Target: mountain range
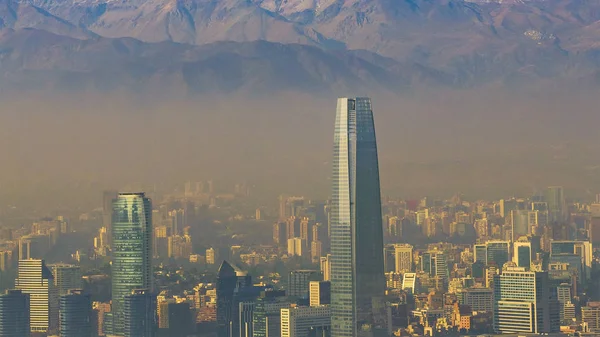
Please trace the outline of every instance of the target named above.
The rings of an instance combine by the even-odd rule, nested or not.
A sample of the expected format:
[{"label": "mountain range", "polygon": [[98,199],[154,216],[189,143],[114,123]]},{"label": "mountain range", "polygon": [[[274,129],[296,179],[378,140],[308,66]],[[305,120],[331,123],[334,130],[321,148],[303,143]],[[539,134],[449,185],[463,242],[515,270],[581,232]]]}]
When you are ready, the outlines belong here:
[{"label": "mountain range", "polygon": [[311,92],[341,92],[366,88],[399,92],[421,87],[477,87],[484,85],[503,87],[562,84],[594,86],[600,84],[600,2],[593,0],[244,0],[0,0],[0,89],[56,88],[73,90],[126,88],[141,91],[150,90],[196,93],[249,91],[296,90]]}]

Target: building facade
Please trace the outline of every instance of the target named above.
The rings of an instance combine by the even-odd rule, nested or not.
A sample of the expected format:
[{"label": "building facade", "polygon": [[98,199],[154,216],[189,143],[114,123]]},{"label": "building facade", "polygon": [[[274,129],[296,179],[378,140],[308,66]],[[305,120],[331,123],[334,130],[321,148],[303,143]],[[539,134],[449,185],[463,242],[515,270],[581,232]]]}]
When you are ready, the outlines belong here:
[{"label": "building facade", "polygon": [[371,100],[367,98],[338,98],[334,137],[334,152],[332,166],[332,198],[330,214],[331,248],[331,277],[332,293],[331,332],[333,337],[354,337],[358,335],[387,335],[387,318],[384,300],[385,285],[383,255],[383,235],[379,173],[377,147]]},{"label": "building facade", "polygon": [[545,333],[558,332],[560,327],[559,308],[558,299],[552,297],[550,289],[550,283],[547,272],[531,272],[521,267],[508,267],[503,270],[502,274],[494,276],[494,330],[499,333]]},{"label": "building facade", "polygon": [[134,289],[131,294],[124,297],[123,306],[123,331],[122,335],[125,337],[154,337],[156,329],[156,295],[155,297],[149,289]]},{"label": "building facade", "polygon": [[0,337],[30,337],[30,295],[22,292],[21,290],[10,290],[0,296]]},{"label": "building facade", "polygon": [[30,320],[31,332],[48,333],[56,332],[58,328],[58,304],[59,296],[58,291],[54,284],[54,279],[52,273],[43,260],[35,259],[19,260],[18,276],[15,282],[15,287],[24,293],[30,295]]},{"label": "building facade", "polygon": [[71,289],[68,293],[60,297],[60,309],[59,313],[60,333],[60,337],[85,337],[92,336],[92,306],[90,294],[84,294],[82,290],[78,289]]},{"label": "building facade", "polygon": [[323,306],[319,307],[293,307],[281,309],[281,333],[280,337],[306,337],[312,329],[319,328],[329,328],[331,324],[331,314],[329,306]]},{"label": "building facade", "polygon": [[152,289],[152,268],[151,264],[152,250],[152,223],[151,219],[152,207],[150,199],[145,197],[145,193],[119,193],[117,197],[113,202],[112,225],[112,301],[113,333],[122,336],[124,327],[124,303],[125,297],[130,295],[134,289]]}]

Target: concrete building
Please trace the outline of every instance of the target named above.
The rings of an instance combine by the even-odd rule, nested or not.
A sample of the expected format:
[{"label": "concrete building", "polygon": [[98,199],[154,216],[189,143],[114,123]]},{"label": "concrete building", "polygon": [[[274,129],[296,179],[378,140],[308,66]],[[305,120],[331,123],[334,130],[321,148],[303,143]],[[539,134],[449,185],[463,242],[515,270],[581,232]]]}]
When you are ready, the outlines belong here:
[{"label": "concrete building", "polygon": [[313,307],[299,307],[294,307],[281,309],[281,337],[308,337],[310,329],[321,328],[321,329],[331,327],[331,312],[329,306]]}]

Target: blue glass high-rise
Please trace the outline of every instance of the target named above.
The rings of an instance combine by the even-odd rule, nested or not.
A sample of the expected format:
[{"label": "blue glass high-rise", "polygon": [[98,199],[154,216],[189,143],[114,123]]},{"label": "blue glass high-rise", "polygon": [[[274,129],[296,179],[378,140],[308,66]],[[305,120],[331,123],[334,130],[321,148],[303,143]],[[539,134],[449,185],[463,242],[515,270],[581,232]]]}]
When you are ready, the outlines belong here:
[{"label": "blue glass high-rise", "polygon": [[117,197],[113,202],[112,225],[112,307],[113,326],[112,330],[115,335],[123,336],[124,330],[124,303],[125,297],[131,295],[135,289],[152,289],[152,271],[151,265],[152,249],[151,244],[152,240],[152,227],[151,218],[152,208],[150,199],[145,197],[145,193],[119,193]]},{"label": "blue glass high-rise", "polygon": [[332,187],[331,224],[331,292],[332,324],[331,335],[335,337],[380,336],[388,334],[384,299],[385,285],[383,255],[383,238],[381,204],[377,147],[371,100],[367,98],[338,98],[335,124]]},{"label": "blue glass high-rise", "polygon": [[85,337],[92,336],[92,306],[91,297],[89,294],[85,294],[81,289],[70,289],[67,294],[61,296],[60,299],[59,324],[61,337]]}]

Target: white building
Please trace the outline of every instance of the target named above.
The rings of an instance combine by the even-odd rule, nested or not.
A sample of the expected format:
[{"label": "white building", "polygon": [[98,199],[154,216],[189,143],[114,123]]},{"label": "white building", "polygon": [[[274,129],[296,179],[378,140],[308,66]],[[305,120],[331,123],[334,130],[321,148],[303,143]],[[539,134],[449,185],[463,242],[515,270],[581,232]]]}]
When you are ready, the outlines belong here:
[{"label": "white building", "polygon": [[412,272],[413,264],[413,246],[408,244],[396,244],[394,246],[395,268],[395,272],[398,273]]},{"label": "white building", "polygon": [[58,328],[58,320],[59,298],[58,290],[55,285],[52,273],[43,260],[37,259],[19,260],[18,272],[18,276],[15,282],[15,288],[30,296],[30,321],[31,331],[43,333],[55,332]]},{"label": "white building", "polygon": [[307,337],[311,329],[329,329],[331,325],[331,314],[329,306],[309,307],[299,307],[294,307],[281,309],[281,337]]}]

